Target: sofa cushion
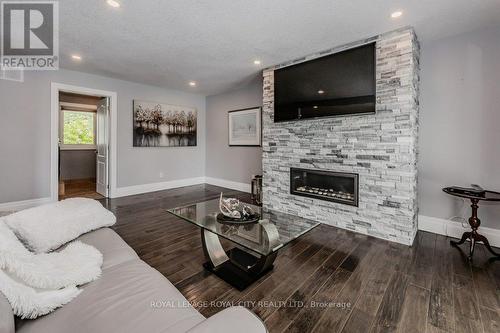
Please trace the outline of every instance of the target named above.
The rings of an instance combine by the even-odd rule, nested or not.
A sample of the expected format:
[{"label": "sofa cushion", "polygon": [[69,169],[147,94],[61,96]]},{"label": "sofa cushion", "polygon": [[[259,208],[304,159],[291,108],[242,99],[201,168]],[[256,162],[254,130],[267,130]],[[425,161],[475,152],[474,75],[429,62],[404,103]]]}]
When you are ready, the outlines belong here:
[{"label": "sofa cushion", "polygon": [[0,292],[0,333],[15,333],[14,317],[10,303],[8,301],[4,295]]},{"label": "sofa cushion", "polygon": [[19,321],[17,333],[49,333],[124,332],[178,332],[185,331],[203,321],[204,317],[193,308],[176,288],[161,274],[142,261],[138,259],[114,265],[104,270],[101,278],[85,286],[83,292],[70,303],[50,314],[33,321],[25,320]]},{"label": "sofa cushion", "polygon": [[108,228],[102,228],[82,235],[77,239],[83,242],[94,247],[97,249],[103,254],[104,259],[102,268],[104,270],[115,265],[131,260],[135,260],[139,258],[134,250],[115,232]]}]

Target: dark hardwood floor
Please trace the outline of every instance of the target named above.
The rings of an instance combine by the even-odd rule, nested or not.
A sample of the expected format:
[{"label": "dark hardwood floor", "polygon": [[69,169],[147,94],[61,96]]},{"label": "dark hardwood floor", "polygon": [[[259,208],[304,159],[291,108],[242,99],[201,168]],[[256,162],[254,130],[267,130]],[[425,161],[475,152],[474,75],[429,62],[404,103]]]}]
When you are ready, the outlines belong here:
[{"label": "dark hardwood floor", "polygon": [[208,185],[194,186],[102,201],[117,215],[118,221],[114,228],[136,251],[142,259],[165,275],[203,315],[210,316],[231,304],[241,304],[251,309],[264,320],[270,332],[500,332],[500,261],[488,262],[489,256],[482,245],[477,246],[474,262],[470,264],[464,254],[449,245],[450,238],[419,231],[412,248],[328,226],[321,225],[281,250],[276,261],[274,270],[241,293],[202,268],[204,258],[198,228],[167,213],[168,208],[218,197],[220,192],[249,201],[248,194]]}]

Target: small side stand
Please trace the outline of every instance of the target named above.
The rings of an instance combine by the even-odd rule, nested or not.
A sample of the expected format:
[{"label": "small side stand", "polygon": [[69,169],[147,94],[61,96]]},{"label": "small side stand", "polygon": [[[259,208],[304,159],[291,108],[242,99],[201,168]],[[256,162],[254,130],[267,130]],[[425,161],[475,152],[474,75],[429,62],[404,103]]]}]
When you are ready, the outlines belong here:
[{"label": "small side stand", "polygon": [[500,254],[495,252],[491,247],[487,238],[477,232],[481,222],[477,215],[479,199],[477,198],[470,198],[472,205],[472,215],[468,221],[471,227],[472,231],[463,233],[460,241],[450,241],[451,246],[457,246],[462,244],[468,239],[470,239],[469,260],[472,260],[476,242],[482,242],[485,246],[489,252],[490,252],[496,257],[500,258]]}]

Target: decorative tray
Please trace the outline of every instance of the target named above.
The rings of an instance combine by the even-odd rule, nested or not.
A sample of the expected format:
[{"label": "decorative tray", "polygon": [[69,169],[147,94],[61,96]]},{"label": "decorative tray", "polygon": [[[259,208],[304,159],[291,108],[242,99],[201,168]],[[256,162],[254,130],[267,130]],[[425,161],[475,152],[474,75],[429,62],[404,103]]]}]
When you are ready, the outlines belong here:
[{"label": "decorative tray", "polygon": [[261,216],[257,213],[256,213],[247,217],[235,218],[228,217],[221,213],[217,213],[217,221],[221,223],[245,224],[255,223],[259,221]]}]

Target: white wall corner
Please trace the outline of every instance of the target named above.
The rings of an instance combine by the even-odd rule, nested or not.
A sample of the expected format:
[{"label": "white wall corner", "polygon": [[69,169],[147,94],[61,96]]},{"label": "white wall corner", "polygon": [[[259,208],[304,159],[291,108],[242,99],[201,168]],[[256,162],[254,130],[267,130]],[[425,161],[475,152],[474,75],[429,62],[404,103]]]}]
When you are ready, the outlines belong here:
[{"label": "white wall corner", "polygon": [[[471,230],[468,224],[464,227],[461,223],[441,218],[419,215],[418,218],[418,229],[424,231],[460,239],[463,233]],[[488,238],[491,246],[500,247],[500,230],[486,227],[479,227],[478,232]]]},{"label": "white wall corner", "polygon": [[209,177],[205,177],[205,182],[208,184],[227,188],[244,192],[251,193],[251,185],[246,183],[235,182],[233,181],[222,179]]},{"label": "white wall corner", "polygon": [[49,203],[54,201],[50,197],[46,197],[44,198],[32,199],[28,200],[18,201],[14,202],[0,203],[0,212],[11,211],[17,211],[37,206]]}]

